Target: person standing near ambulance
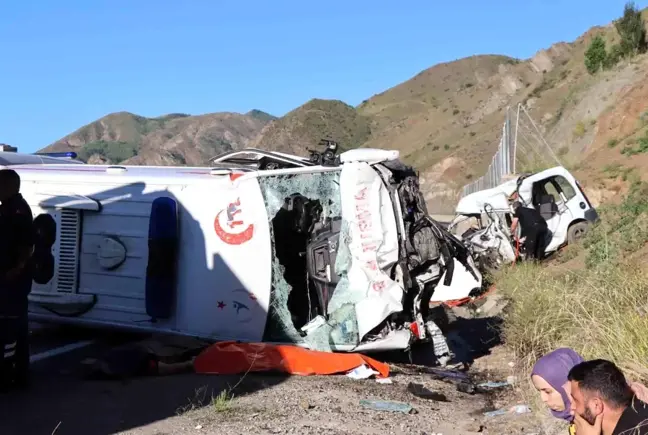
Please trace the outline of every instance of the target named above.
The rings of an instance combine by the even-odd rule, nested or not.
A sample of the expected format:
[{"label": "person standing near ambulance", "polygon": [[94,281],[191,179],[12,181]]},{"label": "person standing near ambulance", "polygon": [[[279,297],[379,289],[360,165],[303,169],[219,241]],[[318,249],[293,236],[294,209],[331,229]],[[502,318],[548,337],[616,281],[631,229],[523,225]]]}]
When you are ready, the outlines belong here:
[{"label": "person standing near ambulance", "polygon": [[20,193],[21,179],[13,169],[1,169],[0,174],[0,338],[2,345],[0,358],[0,389],[13,387],[24,388],[29,385],[29,337],[28,314],[28,298],[32,285],[32,274],[30,260],[33,249],[33,215],[30,207]]}]

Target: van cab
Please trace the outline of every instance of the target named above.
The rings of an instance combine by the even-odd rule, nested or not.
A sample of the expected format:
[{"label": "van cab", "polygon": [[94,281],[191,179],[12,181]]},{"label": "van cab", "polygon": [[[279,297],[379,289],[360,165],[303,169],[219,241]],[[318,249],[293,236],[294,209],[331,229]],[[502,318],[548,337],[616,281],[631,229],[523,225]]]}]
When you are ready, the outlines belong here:
[{"label": "van cab", "polygon": [[[522,202],[524,206],[537,209],[547,222],[549,233],[549,238],[545,253],[550,254],[566,244],[573,243],[579,239],[587,232],[589,225],[599,220],[598,214],[574,176],[565,167],[557,166],[540,172],[517,176],[494,188],[476,192],[461,198],[455,209],[455,218],[450,227],[452,231],[461,233],[462,238],[489,238],[482,233],[492,220],[489,216],[496,212],[501,219],[500,232],[507,235],[509,243],[514,243],[514,236],[508,232],[512,221],[511,199],[515,198]],[[461,228],[461,223],[471,218],[478,223],[468,235]]]}]

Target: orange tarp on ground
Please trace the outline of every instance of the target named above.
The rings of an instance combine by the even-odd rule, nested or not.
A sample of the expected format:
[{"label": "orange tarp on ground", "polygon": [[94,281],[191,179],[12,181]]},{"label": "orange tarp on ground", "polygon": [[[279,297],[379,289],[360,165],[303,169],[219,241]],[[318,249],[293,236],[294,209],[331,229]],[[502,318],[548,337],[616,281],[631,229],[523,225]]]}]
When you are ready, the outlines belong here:
[{"label": "orange tarp on ground", "polygon": [[220,342],[212,345],[197,356],[194,362],[195,373],[210,374],[238,374],[247,372],[272,371],[278,371],[298,375],[327,375],[347,372],[365,364],[379,373],[381,377],[389,377],[389,366],[366,356],[356,353],[334,353],[315,351],[289,345],[276,345],[264,343],[252,343]]}]

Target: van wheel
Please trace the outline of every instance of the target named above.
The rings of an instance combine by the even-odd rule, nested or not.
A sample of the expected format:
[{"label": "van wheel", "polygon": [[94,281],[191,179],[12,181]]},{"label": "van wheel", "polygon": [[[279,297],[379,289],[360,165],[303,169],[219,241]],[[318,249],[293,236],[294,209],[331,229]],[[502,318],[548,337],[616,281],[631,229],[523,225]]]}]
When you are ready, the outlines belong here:
[{"label": "van wheel", "polygon": [[585,222],[579,222],[569,227],[567,237],[568,244],[574,243],[581,239],[587,232],[590,226]]}]

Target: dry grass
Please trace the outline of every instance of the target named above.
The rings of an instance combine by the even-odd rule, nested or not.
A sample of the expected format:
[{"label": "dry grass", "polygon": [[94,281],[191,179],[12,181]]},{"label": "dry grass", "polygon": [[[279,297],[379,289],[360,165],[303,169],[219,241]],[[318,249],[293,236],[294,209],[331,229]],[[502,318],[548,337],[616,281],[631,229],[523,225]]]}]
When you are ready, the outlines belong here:
[{"label": "dry grass", "polygon": [[179,415],[205,408],[208,404],[211,410],[218,413],[226,412],[233,408],[235,397],[233,393],[234,389],[238,386],[245,376],[243,376],[235,386],[223,389],[217,393],[212,390],[211,393],[209,387],[205,385],[195,390],[194,397],[188,398],[186,404],[176,409],[176,414]]},{"label": "dry grass", "polygon": [[[593,228],[581,245],[570,247],[568,258],[560,258],[549,266],[518,265],[503,272],[498,277],[498,289],[511,300],[505,321],[504,332],[506,343],[514,352],[522,372],[528,375],[534,362],[542,355],[559,347],[571,347],[587,358],[605,358],[616,362],[630,379],[648,381],[648,371],[645,364],[648,359],[648,271],[640,267],[633,253],[642,249],[648,240],[648,198],[645,184],[637,183],[621,204],[601,209],[602,222]],[[570,268],[566,262],[578,256],[585,257],[585,265]]]},{"label": "dry grass", "polygon": [[521,266],[500,277],[499,286],[513,301],[511,311],[506,315],[505,336],[507,344],[513,348],[523,367],[529,369],[536,360],[545,353],[562,346],[571,347],[587,358],[600,357],[610,359],[618,363],[630,377],[648,380],[648,371],[640,368],[648,359],[648,319],[646,315],[648,286],[647,273],[635,270],[604,268],[588,274],[582,271],[566,271],[557,275],[535,266]]}]

